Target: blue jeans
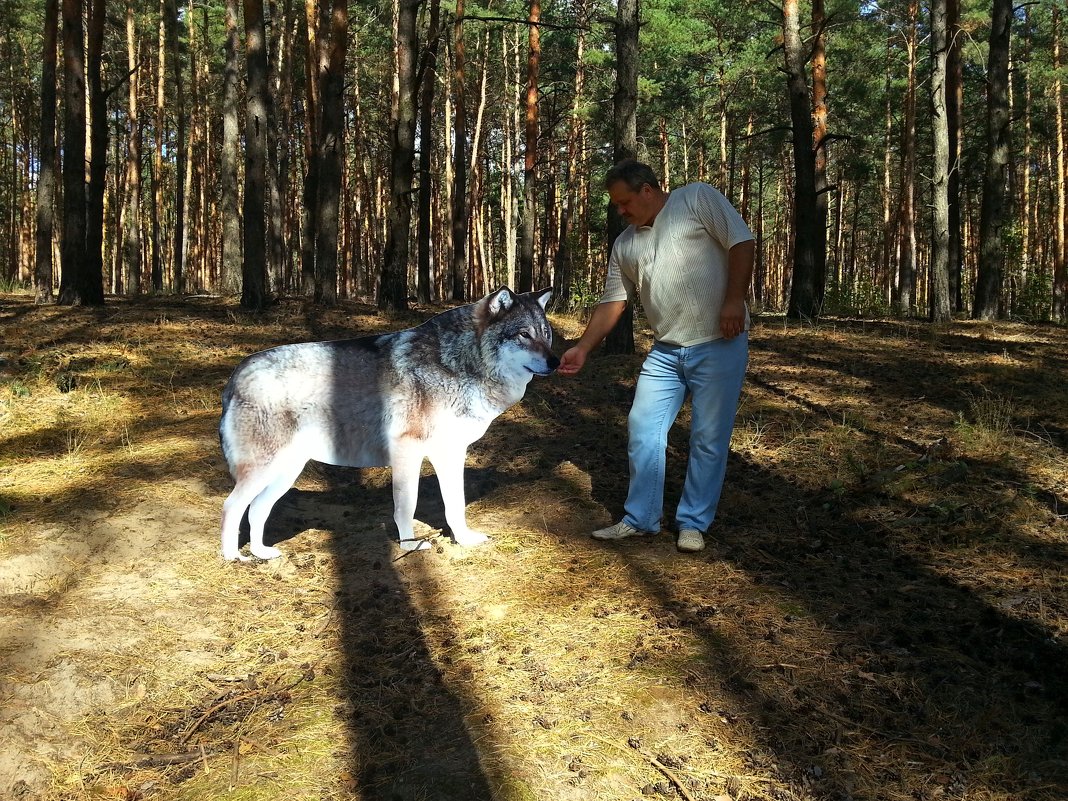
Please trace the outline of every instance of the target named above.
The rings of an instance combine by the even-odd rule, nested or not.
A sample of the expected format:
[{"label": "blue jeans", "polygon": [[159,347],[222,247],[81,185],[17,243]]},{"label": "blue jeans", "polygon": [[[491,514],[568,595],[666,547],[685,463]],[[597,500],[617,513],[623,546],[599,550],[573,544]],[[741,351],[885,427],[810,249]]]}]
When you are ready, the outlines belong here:
[{"label": "blue jeans", "polygon": [[714,519],[725,475],[730,440],[748,358],[748,334],[744,333],[732,339],[720,339],[687,347],[656,343],[642,365],[628,422],[629,441],[630,484],[623,521],[642,531],[655,532],[660,530],[663,509],[667,437],[687,395],[691,397],[691,428],[686,478],[676,517],[677,527],[706,532]]}]

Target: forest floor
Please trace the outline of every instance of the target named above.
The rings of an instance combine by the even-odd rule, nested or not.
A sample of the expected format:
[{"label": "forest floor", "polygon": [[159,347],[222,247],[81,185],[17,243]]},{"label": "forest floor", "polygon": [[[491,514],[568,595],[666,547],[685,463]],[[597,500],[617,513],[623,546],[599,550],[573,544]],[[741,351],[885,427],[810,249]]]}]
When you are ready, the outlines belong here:
[{"label": "forest floor", "polygon": [[[435,547],[403,556],[395,544],[388,471],[310,467],[271,515],[267,534],[285,553],[274,562],[223,563],[218,554],[219,510],[232,485],[217,443],[220,392],[233,366],[248,353],[284,342],[358,335],[415,325],[433,309],[388,318],[356,302],[325,312],[288,299],[256,317],[219,298],[110,300],[104,309],[35,307],[28,296],[3,295],[0,309],[0,798],[20,801],[102,799],[289,799],[573,801],[678,797],[703,801],[908,800],[1064,801],[1068,785],[1068,330],[1043,325],[836,320],[806,326],[758,318],[723,498],[706,552],[680,555],[671,535],[604,545],[586,535],[619,516],[626,486],[625,418],[641,356],[595,356],[579,377],[542,379],[470,449],[466,479],[470,518],[493,542],[467,551],[448,541],[435,479],[425,471],[417,516]],[[681,487],[685,409],[669,445],[668,520]],[[582,330],[578,320],[554,316],[559,351]]]}]

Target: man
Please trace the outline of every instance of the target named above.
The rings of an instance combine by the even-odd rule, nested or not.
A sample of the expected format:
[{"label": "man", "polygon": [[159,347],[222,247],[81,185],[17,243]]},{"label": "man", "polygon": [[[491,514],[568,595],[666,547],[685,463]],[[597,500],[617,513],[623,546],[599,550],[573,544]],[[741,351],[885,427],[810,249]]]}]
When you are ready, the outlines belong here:
[{"label": "man", "polygon": [[610,258],[605,290],[579,342],[563,354],[558,373],[572,376],[581,370],[590,352],[610,333],[628,304],[637,294],[654,335],[654,346],[642,366],[628,420],[630,481],[623,520],[591,534],[604,541],[659,533],[663,508],[667,435],[688,394],[691,398],[691,431],[685,484],[676,514],[679,551],[696,552],[705,548],[704,536],[713,521],[722,488],[733,424],[748,358],[748,314],[745,301],[753,271],[755,242],[747,224],[722,194],[708,184],[697,182],[669,192],[663,190],[655,173],[646,165],[629,159],[612,167],[603,182],[612,202],[629,226],[615,241]]}]

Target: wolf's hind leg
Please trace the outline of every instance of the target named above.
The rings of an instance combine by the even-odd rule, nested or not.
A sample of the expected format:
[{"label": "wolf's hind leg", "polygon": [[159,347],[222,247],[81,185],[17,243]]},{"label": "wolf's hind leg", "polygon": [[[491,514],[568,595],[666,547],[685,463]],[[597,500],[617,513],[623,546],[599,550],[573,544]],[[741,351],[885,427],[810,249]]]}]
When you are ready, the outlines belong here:
[{"label": "wolf's hind leg", "polygon": [[391,451],[390,458],[394,504],[394,518],[398,531],[400,548],[407,551],[428,549],[431,545],[425,540],[416,539],[414,535],[414,516],[417,503],[419,478],[423,457],[422,450],[412,442],[395,444]]},{"label": "wolf's hind leg", "polygon": [[484,534],[469,528],[466,521],[465,496],[463,481],[466,455],[466,449],[451,449],[436,451],[429,457],[436,473],[445,509],[446,520],[458,545],[469,547],[483,544],[490,539]]},{"label": "wolf's hind leg", "polygon": [[221,523],[221,549],[223,558],[228,561],[238,560],[247,561],[248,557],[242,556],[239,551],[240,525],[246,509],[269,482],[271,476],[261,471],[254,471],[239,467],[234,471],[238,477],[234,488],[223,504]]},{"label": "wolf's hind leg", "polygon": [[307,462],[298,458],[284,457],[280,455],[271,464],[273,476],[269,483],[255,498],[249,507],[250,541],[250,550],[253,555],[264,560],[273,559],[281,556],[281,551],[276,548],[264,545],[264,525],[274,505],[293,485]]}]

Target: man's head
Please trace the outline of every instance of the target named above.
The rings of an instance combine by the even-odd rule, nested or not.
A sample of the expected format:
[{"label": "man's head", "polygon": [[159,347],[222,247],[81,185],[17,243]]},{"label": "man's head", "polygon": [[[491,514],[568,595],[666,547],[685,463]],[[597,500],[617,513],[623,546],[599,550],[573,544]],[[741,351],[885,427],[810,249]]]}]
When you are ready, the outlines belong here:
[{"label": "man's head", "polygon": [[649,166],[635,160],[628,159],[617,163],[607,172],[604,183],[612,202],[626,222],[639,227],[651,224],[664,205],[667,195],[661,188],[657,176]]}]

